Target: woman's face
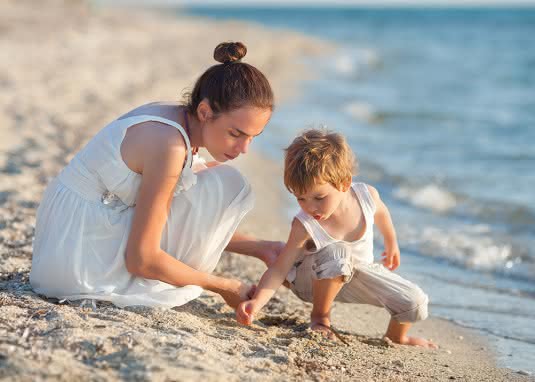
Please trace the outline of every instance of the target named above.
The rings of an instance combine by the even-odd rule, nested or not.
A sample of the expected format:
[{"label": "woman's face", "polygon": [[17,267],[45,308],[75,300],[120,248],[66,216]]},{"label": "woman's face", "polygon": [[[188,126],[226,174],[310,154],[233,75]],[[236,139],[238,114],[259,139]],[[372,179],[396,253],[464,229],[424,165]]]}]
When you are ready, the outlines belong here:
[{"label": "woman's face", "polygon": [[247,152],[252,139],[262,133],[271,116],[271,109],[262,109],[251,106],[244,106],[244,107],[220,114],[215,117],[210,116],[211,108],[208,113],[199,115],[202,125],[202,130],[203,144],[216,161],[223,162],[237,158],[241,154]]}]

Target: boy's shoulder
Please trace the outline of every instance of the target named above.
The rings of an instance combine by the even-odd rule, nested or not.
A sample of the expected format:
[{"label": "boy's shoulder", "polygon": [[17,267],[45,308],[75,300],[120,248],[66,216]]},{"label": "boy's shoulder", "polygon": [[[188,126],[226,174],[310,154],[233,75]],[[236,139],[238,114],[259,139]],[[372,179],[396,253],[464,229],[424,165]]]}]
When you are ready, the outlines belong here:
[{"label": "boy's shoulder", "polygon": [[310,235],[307,230],[302,221],[296,217],[292,220],[290,236],[290,239],[300,245],[304,244],[304,242],[310,238]]},{"label": "boy's shoulder", "polygon": [[352,186],[356,193],[358,193],[363,199],[369,203],[371,208],[374,210],[376,205],[380,200],[380,195],[376,188],[368,184],[361,182],[353,182]]},{"label": "boy's shoulder", "polygon": [[373,186],[369,184],[362,182],[354,182],[353,181],[352,186],[354,189],[358,189],[369,192],[372,196],[378,196],[379,194],[376,188]]}]

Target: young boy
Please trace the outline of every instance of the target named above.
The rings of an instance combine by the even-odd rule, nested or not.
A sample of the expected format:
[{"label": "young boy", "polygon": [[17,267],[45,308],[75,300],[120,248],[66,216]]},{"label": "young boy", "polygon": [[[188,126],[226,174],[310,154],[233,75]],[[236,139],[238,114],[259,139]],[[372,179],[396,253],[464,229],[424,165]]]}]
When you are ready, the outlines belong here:
[{"label": "young boy", "polygon": [[[284,176],[285,185],[296,197],[301,209],[294,219],[286,246],[276,261],[263,275],[252,299],[242,302],[236,310],[237,321],[250,326],[254,316],[270,299],[286,278],[293,292],[302,300],[313,303],[311,315],[311,328],[334,340],[334,334],[330,328],[330,310],[334,300],[349,303],[361,303],[384,307],[392,316],[385,336],[396,343],[436,348],[433,343],[424,339],[406,336],[411,324],[427,317],[428,297],[418,286],[391,272],[399,266],[400,255],[395,232],[388,209],[381,200],[376,189],[363,183],[351,183],[356,160],[346,141],[341,135],[323,130],[308,130],[296,138],[286,150]],[[384,239],[383,265],[373,262],[373,225],[375,221]]]}]

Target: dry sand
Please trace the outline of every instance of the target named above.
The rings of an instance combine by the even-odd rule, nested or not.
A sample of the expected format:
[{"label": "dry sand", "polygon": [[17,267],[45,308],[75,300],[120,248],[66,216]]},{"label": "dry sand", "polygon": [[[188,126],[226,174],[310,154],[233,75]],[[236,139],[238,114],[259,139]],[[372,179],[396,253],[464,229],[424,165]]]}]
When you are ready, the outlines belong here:
[{"label": "dry sand", "polygon": [[[307,329],[307,318],[310,306],[284,290],[268,305],[264,316],[250,328],[236,325],[233,312],[218,296],[208,293],[187,305],[171,310],[140,307],[123,309],[99,302],[96,310],[44,299],[32,292],[28,281],[35,214],[43,189],[87,139],[109,121],[137,104],[157,100],[175,99],[211,63],[210,54],[218,41],[242,39],[249,47],[248,60],[267,72],[281,101],[298,89],[294,73],[307,73],[299,64],[299,57],[326,52],[326,44],[289,32],[274,32],[255,25],[237,22],[216,22],[190,18],[174,18],[114,10],[100,10],[80,2],[4,0],[0,6],[0,173],[0,380],[31,381],[46,379],[71,381],[78,380],[322,380],[404,381],[454,380],[469,381],[523,381],[529,378],[496,366],[491,351],[482,338],[439,319],[430,319],[416,326],[413,333],[433,339],[442,346],[435,351],[391,345],[379,339],[388,321],[387,313],[375,308],[337,304],[334,309],[334,321],[351,346],[325,340]],[[277,191],[281,185],[281,168],[252,152],[236,164],[249,177],[257,195],[257,206],[242,224],[243,230],[270,239],[284,239],[288,228],[287,219],[272,212],[283,211],[285,201]],[[216,273],[256,282],[265,268],[258,260],[226,253]]]}]

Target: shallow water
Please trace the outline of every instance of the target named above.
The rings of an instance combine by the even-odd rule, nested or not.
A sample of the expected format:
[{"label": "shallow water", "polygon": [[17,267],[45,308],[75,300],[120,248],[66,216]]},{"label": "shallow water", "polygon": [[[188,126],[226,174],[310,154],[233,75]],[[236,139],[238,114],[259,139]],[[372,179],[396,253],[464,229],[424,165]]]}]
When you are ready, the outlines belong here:
[{"label": "shallow water", "polygon": [[[320,74],[320,78],[306,83],[299,99],[279,107],[265,133],[254,145],[280,161],[282,150],[299,130],[322,123],[345,134],[358,156],[362,175],[358,178],[376,186],[390,209],[398,232],[403,264],[399,272],[420,284],[431,297],[433,314],[479,330],[497,345],[502,363],[511,368],[535,371],[535,183],[535,9],[367,9],[321,8],[317,9],[193,8],[190,13],[221,19],[244,19],[276,27],[289,28],[334,41],[342,47],[338,53],[328,58],[309,62]],[[382,244],[378,239],[376,246],[378,253]]]}]

